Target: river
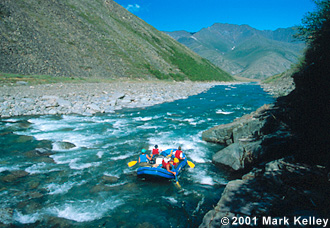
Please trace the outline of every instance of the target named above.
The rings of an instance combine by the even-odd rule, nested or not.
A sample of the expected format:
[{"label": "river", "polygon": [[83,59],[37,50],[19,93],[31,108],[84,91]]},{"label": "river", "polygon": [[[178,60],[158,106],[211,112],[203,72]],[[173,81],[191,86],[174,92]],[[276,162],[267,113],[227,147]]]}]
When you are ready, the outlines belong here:
[{"label": "river", "polygon": [[[91,116],[65,115],[25,116],[0,119],[0,224],[37,227],[63,226],[90,227],[198,227],[205,213],[217,203],[228,180],[227,173],[212,164],[212,155],[222,147],[218,145],[207,143],[201,140],[202,131],[217,125],[227,123],[245,114],[252,112],[264,104],[273,103],[273,98],[262,90],[258,84],[218,85],[205,92],[188,98],[141,109],[124,109],[112,114],[102,114]],[[178,178],[182,189],[178,189],[172,181],[152,182],[140,179],[136,175],[137,165],[130,168],[127,163],[137,159],[142,148],[150,150],[157,144],[161,150],[181,146],[188,158],[196,165],[194,169],[187,167]]]}]

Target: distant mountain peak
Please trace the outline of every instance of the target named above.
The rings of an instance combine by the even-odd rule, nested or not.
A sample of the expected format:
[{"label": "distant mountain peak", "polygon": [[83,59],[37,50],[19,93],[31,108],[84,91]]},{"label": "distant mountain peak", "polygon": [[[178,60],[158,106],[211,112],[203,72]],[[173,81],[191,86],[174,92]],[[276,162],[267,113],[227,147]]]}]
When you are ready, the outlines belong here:
[{"label": "distant mountain peak", "polygon": [[257,78],[262,79],[282,72],[288,69],[302,55],[302,51],[305,46],[302,42],[297,42],[293,37],[295,31],[295,27],[285,28],[281,28],[274,30],[259,30],[245,24],[239,25],[224,23],[214,23],[211,27],[204,28],[197,32],[192,37],[188,34],[173,32],[166,32],[171,36],[197,53],[206,58],[218,66],[234,75],[250,78]]}]

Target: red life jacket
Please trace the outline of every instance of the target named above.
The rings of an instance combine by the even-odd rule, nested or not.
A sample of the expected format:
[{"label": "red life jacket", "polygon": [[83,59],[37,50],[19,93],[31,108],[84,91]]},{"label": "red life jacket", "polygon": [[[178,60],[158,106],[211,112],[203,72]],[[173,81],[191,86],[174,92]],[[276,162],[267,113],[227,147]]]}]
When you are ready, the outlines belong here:
[{"label": "red life jacket", "polygon": [[182,159],[180,156],[180,154],[183,152],[180,150],[176,150],[175,155],[176,158],[181,159]]},{"label": "red life jacket", "polygon": [[[162,167],[166,169],[166,166],[169,165],[170,169],[172,169],[172,165],[169,163],[172,161],[167,162],[165,162],[164,158],[162,161]],[[172,160],[173,164],[174,167],[177,163],[174,163]]]},{"label": "red life jacket", "polygon": [[[165,168],[166,170],[166,166],[170,163],[169,162],[165,162],[164,158],[162,161],[162,168]],[[170,165],[170,167],[171,167],[171,166]]]},{"label": "red life jacket", "polygon": [[155,155],[159,154],[159,149],[153,149],[152,152],[153,155]]}]

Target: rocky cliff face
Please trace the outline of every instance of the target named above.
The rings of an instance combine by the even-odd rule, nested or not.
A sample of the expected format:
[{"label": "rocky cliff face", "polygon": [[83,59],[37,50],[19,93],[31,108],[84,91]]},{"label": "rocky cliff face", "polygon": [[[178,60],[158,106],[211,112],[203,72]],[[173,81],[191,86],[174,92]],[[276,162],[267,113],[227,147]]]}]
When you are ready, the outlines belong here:
[{"label": "rocky cliff face", "polygon": [[[57,1],[48,0],[40,1],[23,0],[19,1],[3,0],[0,4],[0,38],[1,42],[0,51],[0,72],[28,75],[32,74],[73,77],[142,78],[152,78],[182,80],[186,79],[199,80],[229,80],[233,79],[227,73],[214,66],[168,36],[154,28],[132,14],[112,0],[79,0]],[[198,75],[200,71],[205,72],[203,76]]]},{"label": "rocky cliff face", "polygon": [[269,160],[283,156],[283,150],[281,153],[281,147],[288,147],[294,139],[290,133],[287,125],[286,125],[275,117],[278,108],[273,105],[265,105],[254,112],[237,119],[231,123],[217,126],[203,132],[202,135],[203,140],[210,142],[222,144],[226,146],[225,148],[213,155],[213,161],[214,163],[234,171],[238,171],[242,172],[250,169],[261,161]]},{"label": "rocky cliff face", "polygon": [[[327,123],[323,123],[323,127],[317,124],[320,136],[310,124],[318,123],[320,118],[314,115],[310,115],[310,123],[298,126],[297,120],[306,118],[307,110],[303,112],[300,106],[300,118],[297,112],[297,107],[291,103],[297,91],[293,91],[289,96],[278,98],[275,104],[259,108],[256,112],[246,115],[228,124],[217,126],[204,132],[202,136],[205,141],[218,143],[228,146],[213,155],[213,163],[244,176],[228,183],[216,207],[206,214],[200,227],[237,227],[231,224],[224,225],[222,218],[227,217],[231,222],[233,217],[256,217],[251,226],[263,226],[262,218],[268,216],[275,218],[286,216],[289,220],[293,221],[294,216],[323,218],[327,218],[329,214],[328,205],[330,201],[329,193],[330,185],[329,179],[328,152],[329,147],[326,142],[329,135],[322,134],[327,128]],[[309,133],[314,133],[308,137],[303,137]],[[246,224],[239,227],[250,227]],[[283,227],[279,223],[277,227]]]}]

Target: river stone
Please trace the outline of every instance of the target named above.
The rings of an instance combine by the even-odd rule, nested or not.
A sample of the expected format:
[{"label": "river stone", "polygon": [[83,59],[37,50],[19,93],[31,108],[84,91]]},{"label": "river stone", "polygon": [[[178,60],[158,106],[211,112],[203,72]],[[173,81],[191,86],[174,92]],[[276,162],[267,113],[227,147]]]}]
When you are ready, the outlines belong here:
[{"label": "river stone", "polygon": [[24,177],[28,175],[28,172],[27,172],[23,170],[17,170],[13,171],[9,174],[5,176],[4,176],[0,179],[4,182],[8,182],[7,183],[13,182],[20,178]]},{"label": "river stone", "polygon": [[122,99],[126,96],[125,95],[124,93],[116,92],[118,93],[114,93],[112,96],[112,98],[115,100]]},{"label": "river stone", "polygon": [[108,176],[104,175],[103,177],[102,175],[102,179],[104,182],[109,184],[110,183],[115,183],[120,179],[118,177],[112,176]]},{"label": "river stone", "polygon": [[36,181],[30,181],[29,184],[29,188],[32,189],[36,189],[40,184],[40,182]]},{"label": "river stone", "polygon": [[140,224],[139,224],[135,227],[138,228],[155,228],[155,226],[147,222],[145,222]]},{"label": "river stone", "polygon": [[67,100],[59,98],[58,100],[57,98],[57,104],[58,102],[59,106],[70,107],[72,106],[71,102]]},{"label": "river stone", "polygon": [[96,193],[104,191],[110,191],[111,189],[112,188],[103,184],[99,184],[95,186],[90,190],[90,193]]},{"label": "river stone", "polygon": [[101,110],[99,106],[95,104],[90,104],[86,106],[88,107],[88,108],[95,113],[96,112],[100,112]]},{"label": "river stone", "polygon": [[212,160],[214,163],[229,167],[235,170],[243,169],[244,167],[243,154],[244,156],[244,149],[241,145],[237,143],[234,143],[221,150],[214,155],[213,156]]},{"label": "river stone", "polygon": [[28,82],[24,81],[17,81],[16,84],[19,85],[28,85]]},{"label": "river stone", "polygon": [[70,142],[62,141],[60,142],[56,142],[56,146],[54,147],[59,147],[55,149],[70,149],[76,147],[76,145]]},{"label": "river stone", "polygon": [[38,198],[40,198],[44,196],[43,194],[37,191],[31,191],[33,192],[29,192],[28,195],[29,197],[33,199]]},{"label": "river stone", "polygon": [[13,211],[15,211],[11,208],[4,208],[0,207],[0,219],[1,217],[0,225],[1,227],[5,227],[7,226],[2,226],[3,222],[4,224],[8,224],[12,223]]},{"label": "river stone", "polygon": [[50,150],[51,149],[41,148],[36,148],[35,150],[37,154],[44,156],[49,156],[54,154],[55,153]]},{"label": "river stone", "polygon": [[35,140],[33,139],[35,138],[31,136],[27,136],[21,135],[23,136],[19,136],[17,140],[16,138],[16,142],[19,143],[25,143],[31,141]]}]

